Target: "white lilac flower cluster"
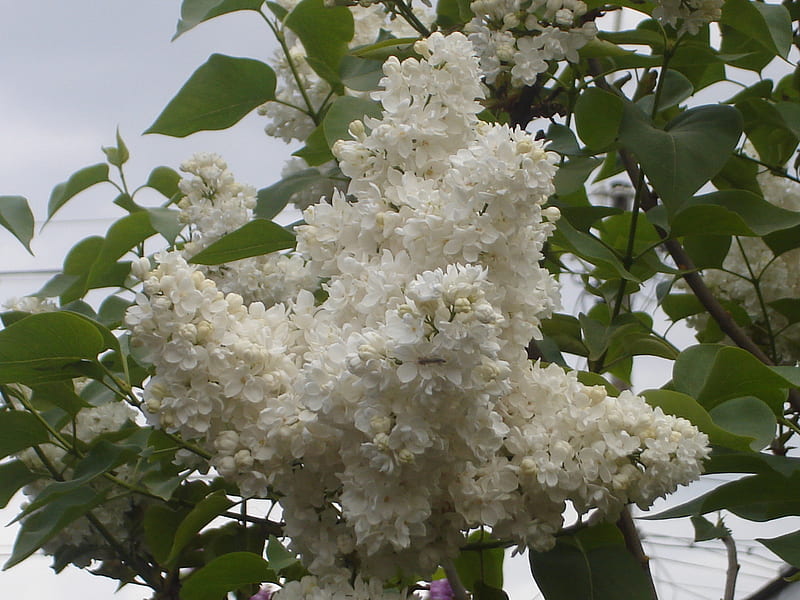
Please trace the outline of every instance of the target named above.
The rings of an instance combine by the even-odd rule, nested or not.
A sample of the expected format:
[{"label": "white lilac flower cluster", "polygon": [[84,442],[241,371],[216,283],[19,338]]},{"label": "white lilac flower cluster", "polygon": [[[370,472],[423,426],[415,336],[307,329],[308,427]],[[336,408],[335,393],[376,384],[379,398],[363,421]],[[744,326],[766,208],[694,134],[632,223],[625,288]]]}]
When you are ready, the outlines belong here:
[{"label": "white lilac flower cluster", "polygon": [[686,32],[692,35],[697,34],[702,27],[711,22],[718,21],[721,17],[723,0],[658,0],[651,16],[664,24],[668,24],[677,30],[679,34]]},{"label": "white lilac flower cluster", "polygon": [[538,76],[549,68],[551,62],[566,60],[577,63],[579,49],[596,37],[597,29],[593,19],[587,17],[587,5],[581,0],[475,0],[469,5],[475,16],[465,27],[480,59],[480,66],[487,83],[493,84],[501,73],[510,73],[512,85],[534,85]]},{"label": "white lilac flower cluster", "polygon": [[[717,297],[733,302],[742,307],[752,320],[751,336],[768,348],[770,331],[774,337],[778,362],[785,364],[794,364],[800,360],[800,324],[788,325],[787,318],[769,305],[774,302],[786,298],[795,299],[800,297],[800,248],[790,250],[776,257],[772,251],[760,237],[735,237],[720,270],[707,270],[704,274],[704,280]],[[781,208],[800,212],[800,184],[765,171],[758,175],[757,179],[765,200]],[[691,318],[688,323],[700,330],[704,329],[708,316]],[[754,279],[758,280],[761,300],[752,283]]]},{"label": "white lilac flower cluster", "polygon": [[[57,557],[68,556],[70,562],[79,567],[87,567],[92,561],[117,557],[115,552],[104,537],[94,528],[86,518],[79,518],[62,529],[41,547],[45,553]],[[127,422],[136,419],[137,412],[123,402],[111,402],[99,406],[82,409],[62,430],[63,436],[71,438],[73,434],[82,443],[89,444],[102,434],[119,431]],[[119,496],[92,509],[92,514],[119,543],[127,543],[133,532],[131,515],[140,513],[147,501],[133,496]],[[23,487],[23,493],[33,503],[52,479],[40,458],[33,449],[26,449],[17,456],[32,472],[41,472],[43,476]],[[70,476],[72,469],[64,466],[69,464],[67,450],[53,444],[41,444],[39,448],[46,460],[58,468],[63,476]],[[99,493],[115,485],[99,477],[90,484]],[[116,476],[124,480],[132,474],[132,469],[125,464],[116,470]]]},{"label": "white lilac flower cluster", "polygon": [[[253,217],[252,209],[256,206],[256,192],[254,188],[237,183],[223,160],[216,154],[198,154],[181,165],[181,169],[194,177],[181,179],[180,190],[185,195],[179,203],[181,221],[191,227],[191,240],[183,247],[183,256],[188,259],[225,235],[248,223]],[[313,288],[317,280],[305,269],[303,260],[299,255],[271,254],[241,260],[225,265],[203,267],[203,273],[212,280],[223,293],[236,292],[248,303],[258,300],[271,305],[289,298],[295,297],[300,289]]]},{"label": "white lilac flower cluster", "polygon": [[[435,34],[415,46],[422,59],[387,60],[378,100],[383,104],[383,117],[351,123],[352,140],[337,142],[333,151],[351,182],[348,190],[305,210],[306,225],[297,227],[297,254],[322,286],[324,299],[305,289],[277,304],[244,301],[239,293],[223,291],[212,277],[176,252],[159,254],[155,271],[136,266],[145,284],[126,320],[134,339],[156,367],[143,396],[148,410],[160,425],[209,448],[215,469],[238,484],[243,494],[279,496],[287,535],[315,577],[287,585],[279,596],[317,598],[320,585],[348,597],[381,597],[374,578],[430,574],[463,543],[463,531],[483,524],[521,544],[544,549],[553,544],[567,500],[581,510],[611,515],[628,501],[648,506],[653,499],[698,476],[706,450],[707,438],[684,420],[664,415],[630,392],[611,398],[602,387],[586,387],[557,366],[540,367],[529,362],[525,348],[558,303],[557,283],[538,263],[559,211],[542,207],[553,191],[554,159],[525,131],[478,121],[482,93],[478,61],[466,36]],[[366,580],[343,584],[355,563]]]}]

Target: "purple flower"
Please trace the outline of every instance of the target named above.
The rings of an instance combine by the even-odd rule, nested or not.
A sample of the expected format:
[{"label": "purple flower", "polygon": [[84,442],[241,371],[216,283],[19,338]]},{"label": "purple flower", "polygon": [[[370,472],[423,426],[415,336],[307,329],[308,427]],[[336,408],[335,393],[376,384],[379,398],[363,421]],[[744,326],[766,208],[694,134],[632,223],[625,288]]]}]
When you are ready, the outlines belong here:
[{"label": "purple flower", "polygon": [[429,593],[430,600],[453,600],[454,596],[453,591],[447,578],[436,580],[430,582]]}]

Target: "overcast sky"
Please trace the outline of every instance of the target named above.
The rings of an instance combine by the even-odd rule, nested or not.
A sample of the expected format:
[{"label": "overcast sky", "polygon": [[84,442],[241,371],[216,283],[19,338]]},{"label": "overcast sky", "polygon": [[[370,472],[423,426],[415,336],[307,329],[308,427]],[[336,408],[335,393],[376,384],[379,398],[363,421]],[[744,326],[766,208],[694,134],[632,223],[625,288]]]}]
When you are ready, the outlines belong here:
[{"label": "overcast sky", "polygon": [[[151,168],[162,164],[174,168],[196,151],[214,151],[225,157],[238,180],[261,188],[275,181],[289,152],[282,142],[270,139],[263,132],[263,120],[253,113],[229,131],[200,133],[183,139],[141,135],[189,76],[212,52],[269,60],[274,46],[263,21],[248,13],[232,14],[205,24],[171,43],[179,11],[179,0],[92,0],[48,0],[33,2],[0,0],[0,170],[0,195],[21,195],[28,198],[38,221],[44,220],[50,189],[81,167],[104,161],[100,146],[112,145],[117,126],[132,153],[126,171],[129,184],[135,187],[144,182]],[[0,267],[0,300],[36,291],[47,275],[27,275],[21,272],[57,269],[67,249],[87,235],[102,233],[122,212],[111,203],[116,194],[112,186],[99,186],[71,201],[56,217],[34,241],[35,258],[30,257],[11,235],[0,230],[0,252],[5,259]],[[54,576],[48,567],[49,558],[38,556],[0,575],[0,591],[3,597],[44,597],[57,600],[98,600],[110,598],[115,584],[73,569],[66,575]],[[691,560],[702,569],[697,576],[678,569],[677,578],[711,586],[695,596],[680,592],[673,598],[720,597],[722,572],[703,566],[719,558],[718,550],[714,557],[692,555]],[[529,600],[533,594],[525,561],[518,562],[511,583],[514,600]],[[5,561],[14,539],[14,528],[0,529],[0,563]],[[688,534],[688,528],[671,525],[650,528],[654,535]],[[762,573],[759,581],[741,581],[740,590],[756,589],[768,569],[744,565],[746,570]],[[116,596],[122,600],[139,600],[148,594],[130,586]],[[4,524],[16,514],[13,507],[0,512]],[[662,372],[654,377],[662,381],[669,375]]]}]

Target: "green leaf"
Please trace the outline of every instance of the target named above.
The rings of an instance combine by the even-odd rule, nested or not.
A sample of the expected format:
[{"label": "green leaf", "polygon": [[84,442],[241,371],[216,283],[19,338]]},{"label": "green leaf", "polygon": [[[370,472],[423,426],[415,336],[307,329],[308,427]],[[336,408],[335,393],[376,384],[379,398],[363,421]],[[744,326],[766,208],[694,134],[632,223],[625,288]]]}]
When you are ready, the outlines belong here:
[{"label": "green leaf", "polygon": [[757,452],[766,447],[773,441],[776,431],[776,420],[775,415],[767,405],[757,398],[746,396],[728,400],[714,407],[710,412],[711,416],[715,423],[724,429],[737,435],[751,437],[753,440],[749,448]]},{"label": "green leaf", "polygon": [[[692,83],[686,76],[675,70],[669,69],[662,74],[663,79],[664,78],[662,91],[659,103],[658,111],[672,107],[689,98],[694,93],[694,87]],[[655,100],[655,94],[650,94],[638,101],[639,107],[647,114],[652,114]]]},{"label": "green leaf", "polygon": [[[684,248],[691,258],[697,268],[720,268],[727,256],[731,243],[731,236],[709,235],[700,235],[684,238]],[[679,268],[683,269],[686,267],[679,265]]]},{"label": "green leaf", "polygon": [[786,562],[796,567],[800,565],[800,531],[787,534],[773,538],[755,538],[762,544]]},{"label": "green leaf", "polygon": [[232,57],[214,53],[208,60],[196,70],[145,133],[158,133],[175,137],[184,137],[199,131],[224,129],[233,125],[255,108],[275,97],[276,75],[270,66],[253,59]]},{"label": "green leaf", "polygon": [[304,159],[307,164],[312,167],[321,165],[334,159],[326,140],[322,125],[318,125],[306,139],[306,145],[302,148],[292,153],[292,156],[296,156]]},{"label": "green leaf", "polygon": [[550,123],[545,138],[550,141],[545,150],[556,152],[563,155],[581,155],[582,153],[574,132],[569,127],[556,123]]},{"label": "green leaf", "polygon": [[576,157],[559,167],[554,178],[554,182],[556,189],[556,193],[560,196],[565,196],[573,193],[583,188],[586,180],[594,169],[598,167],[602,161],[596,158],[588,158]]},{"label": "green leaf", "polygon": [[68,201],[79,193],[99,183],[109,181],[108,177],[109,169],[107,164],[103,163],[83,168],[76,172],[65,182],[59,184],[52,190],[48,204],[48,211],[47,220],[49,221],[56,212]]},{"label": "green leaf", "polygon": [[783,165],[792,155],[798,144],[798,138],[787,126],[784,117],[771,102],[756,97],[736,104],[743,117],[744,132],[753,144],[761,160],[771,165]]},{"label": "green leaf", "polygon": [[104,492],[98,494],[90,487],[80,487],[58,498],[37,512],[30,515],[23,521],[10,558],[2,569],[7,569],[23,561],[55,536],[65,527],[91,510],[105,500]]},{"label": "green leaf", "polygon": [[116,146],[106,147],[102,147],[102,150],[106,156],[108,163],[116,167],[120,167],[127,162],[130,156],[128,149],[120,135],[119,128],[117,128],[116,135]]},{"label": "green leaf", "polygon": [[180,220],[180,212],[172,209],[160,207],[156,207],[146,209],[153,230],[157,232],[171,245],[173,245],[178,235],[183,229],[184,225]]},{"label": "green leaf", "polygon": [[254,213],[256,217],[264,219],[271,219],[278,215],[285,207],[293,195],[328,178],[315,168],[308,168],[293,174],[266,188],[257,191],[257,203]]},{"label": "green leaf", "polygon": [[721,56],[728,65],[760,73],[775,57],[775,52],[766,48],[759,40],[753,39],[747,35],[725,24],[720,24],[720,30],[722,35]]},{"label": "green leaf", "polygon": [[663,131],[651,125],[638,108],[627,104],[620,133],[620,142],[636,155],[645,173],[670,213],[674,213],[705,183],[722,169],[736,145],[742,130],[741,117],[735,108],[721,105],[706,106],[689,109],[668,123]]},{"label": "green leaf", "polygon": [[467,0],[439,0],[436,4],[436,13],[437,17],[436,22],[443,28],[448,29],[460,26],[466,23],[472,18],[473,14],[470,8],[470,2]]},{"label": "green leaf", "polygon": [[165,562],[170,567],[176,566],[181,553],[197,534],[214,519],[233,505],[233,502],[226,497],[224,491],[220,490],[209,495],[202,500],[190,511],[177,528],[169,554]]},{"label": "green leaf", "polygon": [[[487,587],[502,590],[503,584],[503,566],[505,551],[501,546],[487,549],[461,550],[454,563],[461,580],[468,591],[476,591],[482,587]],[[498,541],[483,531],[476,531],[469,535],[467,543],[473,545],[485,544]]]},{"label": "green leaf", "polygon": [[99,329],[84,318],[70,312],[54,312],[31,315],[11,325],[0,332],[0,383],[24,383],[28,385],[71,378],[76,376],[76,372],[67,368],[72,364],[84,360],[94,360],[106,346]]},{"label": "green leaf", "polygon": [[559,219],[557,229],[552,239],[553,243],[558,245],[582,258],[586,259],[596,265],[602,264],[612,269],[624,279],[636,281],[636,277],[626,270],[617,256],[597,239],[589,234],[575,230],[572,226],[563,219]]},{"label": "green leaf", "polygon": [[365,116],[381,118],[381,105],[375,101],[348,96],[340,96],[333,103],[326,114],[322,124],[324,135],[329,148],[339,139],[352,140],[352,136],[348,132],[349,125],[356,120],[363,120]]},{"label": "green leaf", "polygon": [[181,177],[177,172],[170,168],[165,166],[159,166],[152,170],[145,185],[157,191],[167,198],[171,200],[180,192],[179,188],[179,184]]},{"label": "green leaf", "polygon": [[721,523],[716,525],[712,523],[702,516],[695,515],[690,518],[695,530],[694,542],[699,542],[722,538],[730,535],[730,531],[723,525]]},{"label": "green leaf", "polygon": [[573,315],[561,314],[556,313],[549,318],[542,321],[541,327],[544,335],[555,342],[561,351],[582,356],[588,356],[588,351],[582,340],[581,329],[580,322]]},{"label": "green leaf", "polygon": [[704,312],[705,308],[694,294],[668,294],[662,301],[661,306],[665,313],[669,316],[672,321],[678,321],[690,316]]},{"label": "green leaf", "polygon": [[270,535],[267,547],[267,556],[271,568],[276,572],[280,572],[285,569],[292,566],[298,562],[297,556],[293,553],[287,550],[279,540],[274,535]]},{"label": "green leaf", "polygon": [[221,15],[242,10],[251,10],[258,11],[263,3],[263,0],[183,0],[181,8],[181,17],[177,25],[176,31],[172,39],[173,41],[183,34],[201,23]]},{"label": "green leaf", "polygon": [[75,391],[73,382],[69,380],[36,385],[32,387],[31,404],[40,412],[56,408],[61,410],[65,414],[73,417],[78,414],[81,410],[90,406],[87,402],[80,397]]},{"label": "green leaf", "polygon": [[711,457],[705,462],[705,472],[709,474],[720,473],[769,473],[778,474],[788,477],[800,472],[800,459],[763,453],[756,453],[751,451],[743,452],[737,452],[729,451],[714,447]]},{"label": "green leaf", "polygon": [[578,134],[588,147],[597,150],[601,150],[612,144],[616,140],[623,116],[623,101],[619,96],[597,88],[590,88],[579,95],[575,107],[575,115]]},{"label": "green leaf", "polygon": [[744,0],[726,0],[722,8],[721,23],[733,28],[770,51],[775,55],[787,58],[792,42],[792,31],[791,18],[785,7],[779,4],[769,4]]},{"label": "green leaf", "polygon": [[675,362],[673,370],[673,380],[675,389],[696,398],[698,402],[709,411],[726,400],[753,395],[767,403],[773,411],[780,411],[785,397],[785,390],[795,385],[774,369],[765,365],[748,352],[736,347],[713,345],[697,345],[684,350]]},{"label": "green leaf", "polygon": [[381,61],[365,59],[350,55],[345,55],[342,59],[340,67],[339,77],[346,88],[359,91],[371,91],[379,89],[379,82],[383,75],[382,67],[383,63]]},{"label": "green leaf", "polygon": [[295,243],[294,234],[274,222],[263,219],[255,219],[218,240],[191,258],[190,262],[197,264],[212,265],[220,264],[255,256],[261,255],[293,247]]},{"label": "green leaf", "polygon": [[712,179],[712,183],[720,190],[734,189],[745,190],[753,193],[759,196],[763,196],[757,180],[757,176],[759,168],[757,164],[742,157],[736,154],[733,154],[720,172]]},{"label": "green leaf", "polygon": [[786,127],[793,133],[796,138],[800,139],[800,105],[794,102],[780,102],[773,105],[775,109],[781,117]]},{"label": "green leaf", "polygon": [[742,451],[749,451],[755,437],[739,431],[728,430],[723,423],[716,423],[710,414],[696,401],[691,397],[685,394],[670,390],[658,389],[660,390],[647,390],[642,394],[648,403],[654,407],[660,407],[665,414],[669,414],[687,419],[700,430],[709,436],[709,440],[712,444]]},{"label": "green leaf", "polygon": [[[40,478],[39,474],[33,473],[22,461],[14,460],[0,464],[0,508],[5,508],[16,493],[19,490],[26,485]],[[2,419],[0,416],[0,431],[2,431]]]},{"label": "green leaf", "polygon": [[679,237],[690,235],[732,235],[761,236],[800,225],[800,213],[781,208],[748,191],[740,190],[725,190],[691,198],[670,219],[670,231],[672,236]]},{"label": "green leaf", "polygon": [[382,64],[391,56],[396,56],[401,60],[414,55],[413,46],[418,38],[389,38],[377,42],[373,44],[359,47],[352,50],[350,54],[357,57],[376,61]]},{"label": "green leaf", "polygon": [[48,442],[49,434],[46,427],[32,413],[19,411],[2,411],[0,415],[0,458],[4,458],[32,446]]},{"label": "green leaf", "polygon": [[219,556],[196,571],[183,583],[180,594],[181,600],[218,600],[226,596],[227,592],[236,590],[242,586],[250,584],[259,584],[270,579],[271,573],[270,565],[259,555],[248,552],[235,552]]},{"label": "green leaf", "polygon": [[32,239],[34,234],[34,218],[27,201],[23,196],[0,196],[0,225],[6,229],[16,237],[29,253],[33,254],[30,245]]},{"label": "green leaf", "polygon": [[797,487],[800,483],[800,476],[784,477],[774,473],[764,473],[743,478],[721,486],[693,500],[658,514],[643,518],[655,520],[674,518],[707,513],[719,510],[727,510],[745,519],[761,522],[785,516],[800,514],[800,499],[796,493]]},{"label": "green leaf", "polygon": [[738,142],[741,131],[741,117],[736,109],[728,106],[703,106],[687,110],[668,123],[664,131],[653,127],[637,108],[627,104],[620,134],[620,142],[637,156],[648,178],[670,213],[674,213],[705,183],[720,171]]},{"label": "green leaf", "polygon": [[150,551],[159,563],[165,563],[169,555],[177,528],[186,516],[188,510],[174,510],[161,504],[153,504],[146,509],[143,521],[144,538]]},{"label": "green leaf", "polygon": [[555,548],[547,552],[530,551],[529,556],[532,573],[546,600],[642,600],[652,597],[647,577],[634,557],[627,551],[623,537],[613,524],[602,523],[579,531],[573,535],[558,536]]},{"label": "green leaf", "polygon": [[113,223],[107,231],[100,250],[89,271],[86,285],[90,288],[103,281],[102,276],[114,267],[117,260],[156,233],[151,222],[151,213],[147,211],[140,211],[125,216]]},{"label": "green leaf", "polygon": [[354,34],[354,21],[351,11],[345,6],[326,7],[324,0],[301,0],[284,19],[284,25],[290,29],[297,35],[306,51],[308,64],[324,79],[333,85],[334,89],[342,86],[339,76],[340,62],[348,50],[348,45]]}]

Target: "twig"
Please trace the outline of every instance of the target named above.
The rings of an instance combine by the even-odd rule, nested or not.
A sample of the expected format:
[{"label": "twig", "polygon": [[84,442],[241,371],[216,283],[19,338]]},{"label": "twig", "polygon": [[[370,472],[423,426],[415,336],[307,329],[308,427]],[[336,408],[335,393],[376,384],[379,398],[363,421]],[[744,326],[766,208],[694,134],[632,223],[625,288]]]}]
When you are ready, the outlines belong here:
[{"label": "twig", "polygon": [[469,600],[470,597],[468,592],[461,581],[457,571],[452,561],[449,559],[443,562],[442,566],[452,590],[454,600]]},{"label": "twig", "polygon": [[644,552],[638,532],[634,523],[630,512],[630,508],[626,506],[623,509],[617,522],[617,526],[624,538],[627,549],[639,564],[646,576],[650,589],[652,600],[658,600],[658,597],[649,564],[651,558]]},{"label": "twig", "polygon": [[733,600],[735,588],[736,580],[740,567],[737,559],[737,555],[735,543],[733,539],[730,535],[726,535],[720,538],[726,548],[728,563],[726,574],[726,580],[723,600]]}]

